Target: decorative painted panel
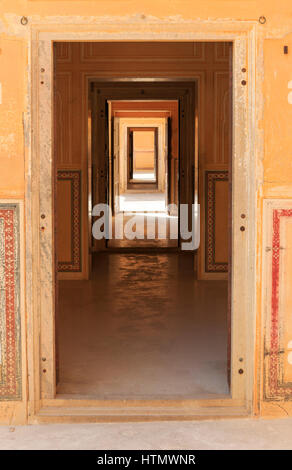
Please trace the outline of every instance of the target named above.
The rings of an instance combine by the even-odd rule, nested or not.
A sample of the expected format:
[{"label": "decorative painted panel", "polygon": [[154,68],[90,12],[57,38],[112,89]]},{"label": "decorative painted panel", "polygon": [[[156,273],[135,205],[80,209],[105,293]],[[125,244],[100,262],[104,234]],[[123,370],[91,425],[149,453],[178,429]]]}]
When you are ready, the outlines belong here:
[{"label": "decorative painted panel", "polygon": [[230,57],[230,46],[228,43],[222,42],[217,42],[219,43],[215,43],[215,61],[218,62],[225,62],[229,63]]},{"label": "decorative painted panel", "polygon": [[56,43],[56,60],[60,63],[71,63],[72,59],[72,49],[69,42],[60,42]]},{"label": "decorative painted panel", "polygon": [[72,144],[72,118],[73,114],[72,109],[72,72],[60,72],[56,75],[55,100],[55,120],[56,150],[56,165],[72,163],[73,159]]},{"label": "decorative painted panel", "polygon": [[265,400],[278,400],[292,398],[292,318],[291,314],[292,292],[291,288],[292,282],[292,201],[265,200],[264,223],[264,231],[265,237],[264,246],[264,271],[265,279],[264,298],[266,309],[265,345],[264,352],[264,376],[265,380],[264,395]]},{"label": "decorative painted panel", "polygon": [[19,206],[15,203],[0,203],[0,400],[21,400],[21,331],[20,308],[20,229]]},{"label": "decorative painted panel", "polygon": [[205,204],[205,271],[208,273],[228,273],[228,171],[212,171],[205,171],[205,193],[206,197]]},{"label": "decorative painted panel", "polygon": [[[171,48],[167,42],[160,42],[158,48],[156,42],[145,42],[143,48],[143,55],[145,56],[146,60],[151,58],[151,62],[158,60],[163,62],[171,60],[177,60],[181,61],[186,60],[198,61],[200,62],[206,60],[206,43],[198,42],[172,43]],[[141,55],[136,43],[128,42],[111,43],[89,42],[85,42],[81,44],[80,53],[80,58],[81,62],[102,62],[130,60],[141,60]]]},{"label": "decorative painted panel", "polygon": [[58,272],[79,272],[82,270],[81,247],[81,170],[58,170],[57,205],[57,248]]},{"label": "decorative painted panel", "polygon": [[231,147],[230,129],[231,129],[230,123],[231,105],[230,107],[231,99],[231,91],[229,85],[229,71],[216,71],[214,74],[214,117],[214,130],[213,147],[214,151],[213,156],[213,162],[217,164],[228,164]]}]

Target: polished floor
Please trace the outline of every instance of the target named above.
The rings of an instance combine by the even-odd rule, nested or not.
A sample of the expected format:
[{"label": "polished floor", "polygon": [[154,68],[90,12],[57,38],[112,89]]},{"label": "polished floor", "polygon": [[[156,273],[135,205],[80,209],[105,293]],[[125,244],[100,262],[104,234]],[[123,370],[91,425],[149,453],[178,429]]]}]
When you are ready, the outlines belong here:
[{"label": "polished floor", "polygon": [[128,211],[148,211],[152,212],[154,211],[158,211],[162,212],[166,210],[166,196],[164,192],[160,192],[130,192],[124,193],[119,196],[119,210],[127,212]]},{"label": "polished floor", "polygon": [[[167,213],[139,212],[128,213],[118,214],[120,215],[112,217],[112,229],[113,237],[107,241],[108,248],[131,248],[135,249],[148,248],[178,248],[178,216],[171,216]],[[121,233],[121,235],[117,237],[117,233]],[[123,220],[118,221],[120,216]]]},{"label": "polished floor", "polygon": [[119,196],[119,206],[120,212],[114,215],[112,219],[112,237],[107,243],[108,248],[178,248],[178,219],[177,215],[171,215],[166,211],[165,198],[165,192],[157,192],[145,193],[139,192],[125,193]]},{"label": "polished floor", "polygon": [[120,213],[113,216],[112,221],[112,237],[107,243],[108,248],[178,248],[178,217],[174,215],[169,215],[166,210],[165,199],[165,193],[161,192],[143,193],[133,193],[125,193],[119,197],[120,203],[119,202]]},{"label": "polished floor", "polygon": [[59,281],[59,304],[57,320],[57,341],[59,361],[59,381],[57,390],[59,394],[111,399],[118,398],[206,398],[228,394],[226,367],[227,331],[227,283],[223,281],[196,281],[193,266],[193,256],[185,253],[137,254],[104,253],[95,255],[92,279],[88,281]]}]

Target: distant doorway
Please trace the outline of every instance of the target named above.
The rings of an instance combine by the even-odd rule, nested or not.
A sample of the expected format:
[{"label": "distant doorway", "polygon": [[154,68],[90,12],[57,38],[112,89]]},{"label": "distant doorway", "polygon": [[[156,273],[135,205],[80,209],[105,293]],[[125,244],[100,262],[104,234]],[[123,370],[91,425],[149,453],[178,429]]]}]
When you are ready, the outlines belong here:
[{"label": "distant doorway", "polygon": [[[176,81],[164,80],[117,82],[109,80],[105,82],[99,81],[91,83],[92,143],[92,161],[93,173],[100,177],[93,180],[92,191],[93,204],[109,204],[114,214],[113,227],[110,227],[111,237],[105,237],[101,240],[93,240],[93,251],[114,247],[144,248],[149,247],[179,247],[181,243],[180,216],[180,209],[184,204],[191,208],[198,190],[195,168],[197,136],[195,123],[197,110],[196,103],[196,81],[184,80]],[[133,129],[140,129],[140,137],[143,129],[153,129],[153,154],[155,173],[155,181],[132,182],[131,156],[133,152],[134,136]],[[177,166],[172,165],[172,157],[168,157],[171,146],[172,121],[167,117],[149,117],[149,104],[154,102],[158,104],[157,110],[161,113],[171,104],[176,110],[176,142]],[[113,236],[112,229],[117,227],[117,213],[123,213],[125,220],[124,228],[130,227],[133,236]],[[139,116],[114,116],[118,108],[117,104],[125,106],[127,110],[139,109]],[[130,224],[128,208],[136,215],[136,224]],[[158,225],[168,233],[164,236],[155,229]],[[185,231],[191,230],[192,215],[190,210],[189,224]],[[145,135],[151,136],[151,131],[144,131]],[[147,224],[151,235],[147,238]]]},{"label": "distant doorway", "polygon": [[175,159],[178,163],[178,101],[157,100],[153,101],[149,100],[113,100],[108,103],[110,120],[109,127],[111,131],[109,160],[110,176],[110,189],[109,200],[111,204],[113,215],[113,232],[116,228],[116,222],[123,218],[123,235],[119,238],[115,237],[107,242],[107,248],[141,248],[178,247],[178,207],[174,204],[178,199],[178,174],[174,174],[178,167],[170,164]]}]

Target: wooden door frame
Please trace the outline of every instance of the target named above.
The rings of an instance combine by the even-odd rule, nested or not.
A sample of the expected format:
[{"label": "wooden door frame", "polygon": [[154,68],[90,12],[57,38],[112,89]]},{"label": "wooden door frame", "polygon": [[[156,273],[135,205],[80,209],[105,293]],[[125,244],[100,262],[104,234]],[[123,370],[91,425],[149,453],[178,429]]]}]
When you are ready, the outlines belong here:
[{"label": "wooden door frame", "polygon": [[[118,118],[119,120],[119,128],[121,137],[120,148],[120,176],[119,180],[121,184],[122,191],[127,190],[126,186],[127,174],[127,170],[125,166],[122,162],[124,158],[126,162],[125,155],[126,147],[125,143],[127,132],[127,127],[146,127],[153,126],[158,128],[158,146],[161,153],[163,153],[163,148],[165,136],[165,126],[166,116],[153,117],[147,116],[144,120],[143,124],[138,122],[141,116],[139,117],[127,117],[122,116]],[[165,161],[159,161],[158,183],[157,188],[148,190],[151,192],[158,192],[164,190],[163,183],[165,183],[161,177],[163,175],[165,168]],[[134,192],[144,192],[144,189],[138,189],[140,188],[134,190]],[[127,191],[132,192],[132,188]]]},{"label": "wooden door frame", "polygon": [[[198,108],[197,79],[186,78],[174,79],[159,77],[161,78],[150,78],[132,79],[128,78],[116,79],[90,79],[91,96],[92,134],[92,161],[99,161],[104,175],[99,179],[102,190],[107,172],[108,159],[106,156],[107,140],[106,123],[108,122],[107,107],[108,102],[125,100],[124,101],[141,99],[147,101],[160,100],[164,101],[177,100],[179,104],[179,156],[179,196],[178,219],[180,225],[180,204],[189,204],[189,221],[191,221],[191,207],[188,202],[193,200],[193,171],[194,165],[187,155],[193,155],[193,161],[195,158],[197,145],[196,124]],[[107,244],[106,239],[93,242],[96,250],[106,249]],[[106,202],[102,197],[103,193],[98,190],[99,194],[93,195],[93,204]],[[180,234],[177,242],[180,247]]]},{"label": "wooden door frame", "polygon": [[[151,189],[158,189],[158,175],[159,171],[158,166],[158,127],[147,127],[129,126],[127,129],[127,153],[126,151],[127,157],[127,189],[140,189],[144,190]],[[133,164],[133,155],[134,154],[130,155],[130,133],[136,131],[140,131],[141,129],[146,132],[151,130],[154,134],[154,150],[155,154],[154,158],[155,162],[155,173],[156,181],[152,181],[148,182],[147,181],[139,182],[131,181],[131,172],[130,159],[132,159],[132,166]]]},{"label": "wooden door frame", "polygon": [[[35,132],[29,137],[26,182],[26,301],[28,318],[27,322],[28,382],[29,388],[28,421],[33,422],[124,420],[153,419],[195,419],[202,417],[243,416],[252,412],[255,383],[254,357],[255,353],[256,295],[256,223],[255,156],[261,158],[261,148],[255,137],[257,122],[253,112],[256,92],[257,25],[255,21],[216,21],[209,23],[202,20],[192,21],[187,24],[162,19],[158,24],[153,24],[151,18],[143,18],[143,32],[139,20],[129,28],[127,20],[123,23],[120,18],[109,25],[105,24],[103,19],[96,17],[92,31],[84,18],[78,20],[82,26],[67,24],[65,30],[65,20],[55,18],[49,26],[32,19],[30,48],[31,106],[25,119]],[[232,248],[233,258],[232,283],[232,352],[231,397],[206,400],[145,400],[139,401],[69,400],[55,399],[54,318],[54,282],[52,206],[52,88],[53,84],[52,61],[53,41],[77,41],[127,40],[204,41],[230,41],[234,44],[233,67],[234,73],[233,96],[233,199]],[[46,214],[42,233],[39,228],[41,214]],[[245,231],[241,231],[242,213],[246,214]],[[242,67],[247,67],[248,73],[243,75]],[[243,76],[247,81],[247,86],[242,85]],[[113,24],[120,32],[113,32]],[[84,24],[89,29],[85,33]]]}]

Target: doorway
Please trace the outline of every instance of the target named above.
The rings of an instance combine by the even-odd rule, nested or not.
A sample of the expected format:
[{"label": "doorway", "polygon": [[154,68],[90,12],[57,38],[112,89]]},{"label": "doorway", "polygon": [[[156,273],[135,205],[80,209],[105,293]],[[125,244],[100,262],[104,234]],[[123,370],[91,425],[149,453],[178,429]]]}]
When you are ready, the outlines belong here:
[{"label": "doorway", "polygon": [[178,104],[178,100],[167,101],[163,100],[139,99],[141,100],[114,100],[108,102],[109,114],[109,129],[111,129],[110,148],[108,165],[110,170],[109,187],[109,203],[112,209],[113,218],[112,229],[114,234],[116,230],[116,220],[123,226],[122,232],[127,236],[114,237],[107,241],[107,248],[147,248],[178,247],[178,209],[177,202],[178,198],[179,182],[171,163],[174,159],[178,164]]},{"label": "doorway", "polygon": [[[195,169],[197,139],[195,122],[197,113],[196,100],[196,81],[184,80],[176,81],[160,80],[107,81],[91,82],[92,172],[98,177],[93,179],[92,191],[93,205],[93,216],[100,214],[97,205],[107,204],[114,212],[114,230],[117,226],[118,215],[124,214],[124,228],[130,228],[126,238],[122,236],[122,245],[130,248],[171,246],[177,247],[181,244],[180,236],[182,232],[178,226],[180,219],[180,208],[189,210],[188,225],[185,229],[186,237],[193,238],[188,234],[191,229],[192,215],[191,211],[198,189],[195,185]],[[131,140],[131,135],[138,136],[137,128],[144,139],[152,134],[153,150],[157,159],[156,182],[142,180],[133,182],[131,175],[130,155],[134,150],[137,154],[137,148],[132,148],[135,142]],[[179,124],[177,128],[178,155],[180,155],[175,176],[171,168],[168,176],[168,167],[171,160],[168,156],[168,142],[171,131],[171,122],[167,119],[146,117],[147,103],[155,100],[162,109],[165,102],[172,103],[177,110],[176,120]],[[127,104],[135,102],[140,104],[140,117],[123,119],[117,123],[112,116],[111,108],[113,103],[123,101]],[[109,233],[104,237],[102,233],[94,234],[93,251],[119,246],[120,235],[115,232],[112,243],[112,224],[110,219],[110,226],[104,227]],[[166,230],[169,236],[152,234],[151,225],[158,225],[161,233]],[[171,194],[176,195],[178,203],[168,199],[168,186]],[[101,228],[101,221],[93,222],[93,232]],[[133,212],[119,211],[120,206],[126,205]],[[144,236],[145,224],[149,230],[148,236]],[[135,242],[131,243],[132,236],[136,237]],[[142,153],[145,159],[145,147]],[[148,126],[156,123],[156,127]],[[157,140],[155,149],[155,134]],[[148,223],[144,223],[145,216]],[[133,128],[133,119],[136,124]]]},{"label": "doorway", "polygon": [[[177,237],[174,246],[175,252],[170,253],[169,237],[164,245],[154,236],[148,245],[143,237],[115,239],[107,236],[90,238],[91,266],[87,280],[59,280],[57,334],[59,356],[59,380],[57,392],[62,395],[85,396],[93,398],[203,398],[228,396],[227,350],[228,340],[228,281],[222,277],[223,269],[218,280],[200,279],[197,247],[184,253],[181,236],[187,233],[192,235],[193,204],[207,192],[203,182],[207,175],[206,162],[197,156],[198,132],[200,118],[198,89],[203,86],[198,79],[144,78],[134,80],[98,79],[91,78],[89,82],[90,122],[91,136],[88,153],[90,157],[89,174],[93,175],[89,189],[92,207],[90,226],[94,226],[96,213],[94,207],[98,204],[105,204],[112,210],[113,218],[103,224],[103,232],[112,232],[117,214],[126,212],[123,204],[149,202],[153,206],[153,200],[145,201],[145,194],[158,195],[158,188],[164,195],[164,207],[161,213],[177,220]],[[159,152],[159,125],[146,113],[155,102],[157,111],[164,112],[163,103],[169,103],[177,107],[177,136],[178,154],[176,170],[168,153]],[[220,172],[226,176],[215,183],[215,194],[223,212],[215,215],[228,220],[225,186],[219,185],[229,181],[221,162]],[[145,179],[149,166],[143,167],[138,178],[135,158],[152,152],[152,172],[150,181]],[[229,95],[222,94],[225,121],[223,132],[224,139],[230,132],[232,122],[228,118]],[[212,146],[227,156],[230,151],[228,144],[215,142],[222,133],[214,132]],[[164,123],[164,142],[170,142],[172,120],[160,117]],[[187,206],[187,227],[181,228],[181,204]],[[125,171],[117,166],[122,141]],[[165,205],[171,198],[178,203],[171,215]],[[209,104],[209,112],[215,112],[207,98],[202,110],[201,119]],[[230,45],[225,45],[228,58],[227,77],[229,82]],[[111,109],[117,111],[117,103],[121,104],[119,122]],[[220,237],[216,237],[217,249],[215,256],[220,256]],[[161,217],[152,211],[155,225]],[[218,260],[214,259],[215,268],[220,271]],[[162,191],[160,179],[162,175],[165,183]],[[137,236],[137,212],[135,216],[135,231]],[[148,211],[143,208],[143,220]],[[141,233],[145,236],[145,222]],[[141,148],[141,135],[145,141]],[[161,44],[157,44],[152,50],[158,49]],[[163,153],[164,167],[160,162]],[[146,252],[149,248],[157,253]],[[199,174],[203,169],[205,178]],[[147,146],[145,140],[146,131],[148,140]],[[124,184],[126,191],[121,193]],[[204,208],[207,216],[207,203]]]},{"label": "doorway", "polygon": [[[55,419],[66,407],[69,421],[81,409],[83,419],[89,415],[94,419],[112,419],[117,413],[119,419],[126,414],[128,420],[131,414],[140,417],[168,416],[170,420],[176,416],[187,416],[191,419],[198,416],[232,416],[250,413],[253,401],[255,334],[254,327],[256,316],[254,284],[256,278],[255,225],[256,217],[254,193],[255,189],[255,155],[258,150],[252,109],[257,80],[255,74],[256,43],[253,22],[238,23],[217,21],[207,26],[202,20],[188,26],[187,31],[182,32],[179,22],[163,23],[163,32],[147,27],[142,33],[140,24],[129,29],[128,23],[116,23],[119,32],[114,32],[98,18],[96,28],[87,35],[82,33],[74,26],[65,32],[63,25],[56,24],[55,28],[49,30],[40,24],[32,25],[36,47],[32,49],[32,64],[30,71],[35,87],[35,94],[31,97],[34,111],[31,115],[31,123],[35,136],[30,146],[32,158],[28,162],[31,173],[36,182],[31,193],[26,192],[27,202],[33,212],[26,211],[26,235],[32,246],[32,251],[26,254],[27,265],[32,267],[32,280],[38,288],[27,291],[27,301],[33,308],[28,312],[33,330],[33,338],[28,344],[29,358],[29,384],[32,419],[40,421],[44,412],[48,420]],[[181,43],[203,44],[196,41],[230,41],[233,45],[233,72],[236,77],[233,81],[232,94],[233,99],[232,194],[232,269],[231,316],[232,320],[231,383],[231,397],[212,401],[201,401],[188,400],[188,412],[185,407],[185,401],[170,402],[152,401],[138,404],[135,411],[129,408],[133,404],[130,399],[109,405],[108,409],[100,408],[98,402],[82,400],[56,400],[56,390],[55,311],[55,273],[53,218],[54,209],[53,188],[50,183],[53,179],[52,155],[53,151],[53,57],[55,40],[63,43],[57,57],[64,62],[64,73],[68,63],[75,57],[87,61],[79,78],[79,87],[82,103],[78,100],[74,101],[76,115],[82,115],[86,123],[88,81],[91,77],[111,76],[113,71],[111,60],[107,49],[104,59],[96,61],[94,65],[89,65],[97,57],[92,44],[112,41],[117,45],[121,42],[120,31],[131,41],[164,41],[168,44]],[[70,268],[75,269],[74,278],[86,279],[86,257],[81,259],[76,256],[73,265],[68,258]],[[95,42],[88,45],[90,52],[83,46],[84,53],[71,54],[69,44],[90,40]],[[87,153],[87,136],[78,147],[74,145],[75,155]],[[168,67],[169,75],[181,74],[181,62],[176,57],[172,71]],[[197,63],[204,64],[206,56],[202,45],[201,52],[196,53]],[[69,90],[70,74],[63,73],[63,88]],[[124,76],[133,76],[133,71],[128,62]],[[163,72],[157,72],[151,62],[151,75],[162,76]],[[74,239],[74,252],[78,253],[77,235]],[[88,247],[88,238],[86,233],[81,241]],[[39,82],[39,70],[46,87]],[[70,167],[67,156],[63,164]],[[78,182],[78,174],[70,179]],[[245,86],[241,83],[242,79],[248,80]],[[239,226],[245,226],[245,231],[239,230]],[[42,219],[41,233],[38,223]],[[165,65],[158,59],[159,67]],[[86,208],[82,213],[85,218],[87,213]],[[217,55],[219,60],[222,55],[219,51]],[[84,201],[88,204],[87,193]],[[194,63],[192,59],[190,63],[192,69]],[[70,277],[71,272],[67,272],[66,277]],[[243,372],[239,374],[238,365]],[[113,406],[118,407],[119,411],[114,410]],[[242,214],[247,218],[243,222]]]}]

